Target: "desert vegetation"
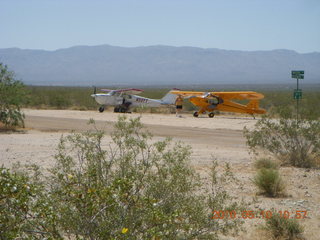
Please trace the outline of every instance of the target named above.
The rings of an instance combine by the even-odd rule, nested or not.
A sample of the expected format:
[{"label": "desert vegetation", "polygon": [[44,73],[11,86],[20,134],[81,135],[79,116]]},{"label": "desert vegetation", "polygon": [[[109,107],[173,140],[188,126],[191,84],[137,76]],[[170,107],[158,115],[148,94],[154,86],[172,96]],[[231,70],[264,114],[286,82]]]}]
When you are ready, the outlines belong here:
[{"label": "desert vegetation", "polygon": [[262,168],[257,171],[257,173],[255,177],[254,176],[253,182],[258,188],[260,192],[260,193],[264,194],[269,197],[278,197],[282,195],[285,189],[285,186],[281,177],[278,170],[276,169],[272,169]]},{"label": "desert vegetation", "polygon": [[[254,155],[256,159],[254,165],[256,169],[256,174],[252,180],[258,190],[258,193],[270,197],[293,197],[286,195],[285,189],[292,186],[287,185],[287,183],[282,177],[280,173],[279,167],[313,168],[318,169],[320,166],[320,126],[318,109],[315,109],[316,103],[311,104],[310,99],[301,104],[303,107],[298,113],[293,105],[285,105],[285,100],[278,106],[271,106],[269,112],[259,120],[257,122],[254,128],[250,130],[245,127],[244,132],[250,152]],[[300,223],[296,219],[282,216],[275,212],[270,219],[266,219],[265,229],[272,239],[303,239],[302,234],[304,230]]]},{"label": "desert vegetation", "polygon": [[10,71],[7,66],[0,63],[0,124],[2,123],[6,128],[10,127],[14,127],[20,125],[24,126],[24,114],[20,110],[21,105],[24,101],[25,93],[24,84],[20,81],[15,79],[14,72]]},{"label": "desert vegetation", "polygon": [[266,195],[268,197],[276,197],[283,196],[284,194],[285,188],[285,184],[282,178],[278,169],[278,164],[274,161],[269,158],[260,158],[255,161],[255,167],[257,171],[256,174],[252,180],[254,184],[258,189],[260,194]]},{"label": "desert vegetation", "polygon": [[1,214],[0,235],[2,239],[63,239],[218,239],[220,234],[225,234],[231,231],[236,231],[240,225],[239,219],[227,219],[211,220],[214,209],[236,211],[242,207],[229,198],[223,186],[231,176],[228,165],[224,174],[217,173],[216,164],[212,166],[211,177],[211,186],[205,186],[199,176],[189,164],[190,154],[190,148],[180,143],[172,144],[169,139],[156,142],[151,140],[151,135],[142,128],[139,118],[128,120],[124,117],[120,117],[111,136],[112,141],[108,145],[102,144],[105,133],[96,129],[83,133],[76,133],[61,138],[57,153],[55,157],[56,163],[45,175],[38,166],[16,167],[12,170],[1,167],[0,172],[0,204]]},{"label": "desert vegetation", "polygon": [[285,239],[290,240],[301,239],[305,239],[302,237],[303,229],[303,228],[299,222],[295,219],[290,219],[280,215],[279,213],[273,212],[272,217],[270,218],[266,218],[265,226],[264,227],[273,239]]},{"label": "desert vegetation", "polygon": [[[280,161],[284,165],[290,165],[296,167],[302,167],[306,168],[315,167],[319,167],[320,149],[320,121],[313,115],[302,115],[304,114],[295,115],[294,112],[289,109],[278,108],[277,113],[279,117],[275,119],[271,115],[267,115],[257,122],[254,130],[244,129],[244,134],[247,139],[247,143],[252,153],[256,155],[261,154],[261,150],[266,154],[272,155],[276,159]],[[310,109],[315,107],[309,106]]]},{"label": "desert vegetation", "polygon": [[278,169],[278,167],[279,167],[277,162],[269,158],[259,158],[255,160],[254,165],[257,170],[265,168],[266,169]]}]

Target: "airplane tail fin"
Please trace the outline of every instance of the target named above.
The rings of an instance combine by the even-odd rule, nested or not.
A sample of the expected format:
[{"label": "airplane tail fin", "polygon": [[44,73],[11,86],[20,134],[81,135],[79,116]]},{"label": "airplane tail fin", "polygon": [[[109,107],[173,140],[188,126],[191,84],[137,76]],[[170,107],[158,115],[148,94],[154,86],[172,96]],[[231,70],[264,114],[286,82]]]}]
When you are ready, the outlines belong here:
[{"label": "airplane tail fin", "polygon": [[167,105],[171,105],[175,104],[175,103],[177,96],[177,95],[170,92],[177,89],[173,89],[167,93],[161,100],[162,104]]},{"label": "airplane tail fin", "polygon": [[248,104],[247,105],[248,108],[254,109],[258,109],[259,107],[259,101],[257,100],[250,100]]},{"label": "airplane tail fin", "polygon": [[246,105],[247,107],[248,108],[252,110],[254,110],[255,113],[263,114],[267,112],[264,109],[260,108],[259,107],[259,100],[250,100],[248,104]]}]

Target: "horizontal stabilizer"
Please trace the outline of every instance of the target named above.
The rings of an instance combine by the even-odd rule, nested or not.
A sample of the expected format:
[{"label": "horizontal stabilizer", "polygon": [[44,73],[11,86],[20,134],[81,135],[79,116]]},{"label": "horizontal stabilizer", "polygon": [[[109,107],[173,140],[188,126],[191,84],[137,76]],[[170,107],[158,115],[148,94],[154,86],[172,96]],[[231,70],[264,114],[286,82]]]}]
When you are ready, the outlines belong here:
[{"label": "horizontal stabilizer", "polygon": [[161,100],[162,104],[168,105],[172,105],[175,104],[175,100],[176,102],[177,95],[172,93],[172,91],[169,91]]}]

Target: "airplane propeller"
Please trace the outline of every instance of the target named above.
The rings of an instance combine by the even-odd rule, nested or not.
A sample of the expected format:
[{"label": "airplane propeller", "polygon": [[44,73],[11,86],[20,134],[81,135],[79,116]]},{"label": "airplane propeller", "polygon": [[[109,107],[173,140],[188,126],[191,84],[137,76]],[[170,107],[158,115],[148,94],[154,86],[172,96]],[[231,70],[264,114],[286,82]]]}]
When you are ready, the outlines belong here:
[{"label": "airplane propeller", "polygon": [[96,94],[96,87],[94,85],[94,94]]}]

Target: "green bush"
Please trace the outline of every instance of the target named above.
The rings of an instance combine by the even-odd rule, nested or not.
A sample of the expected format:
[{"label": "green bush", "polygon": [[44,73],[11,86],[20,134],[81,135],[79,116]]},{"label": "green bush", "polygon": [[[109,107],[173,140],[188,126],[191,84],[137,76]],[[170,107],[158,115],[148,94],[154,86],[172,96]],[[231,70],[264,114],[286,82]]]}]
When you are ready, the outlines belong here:
[{"label": "green bush", "polygon": [[19,110],[24,100],[25,96],[24,86],[22,82],[14,79],[14,73],[8,70],[7,66],[0,63],[0,121],[6,126],[15,126],[24,125],[24,114]]},{"label": "green bush", "polygon": [[266,223],[265,226],[266,230],[270,232],[273,238],[278,239],[283,239],[292,240],[300,238],[302,233],[303,233],[303,228],[298,222],[296,219],[291,219],[285,218],[277,213],[273,213],[272,217],[268,219],[266,219]]},{"label": "green bush", "polygon": [[62,95],[54,95],[56,96],[51,96],[51,98],[49,100],[49,105],[54,107],[58,109],[63,109],[71,106],[71,104],[69,98],[61,96]]},{"label": "green bush", "polygon": [[94,99],[89,96],[93,93],[93,89],[88,87],[64,87],[52,86],[48,87],[44,86],[27,86],[27,92],[28,96],[27,101],[25,105],[27,107],[46,108],[63,109],[69,108],[78,109],[89,109],[93,110],[98,108],[98,106]]},{"label": "green bush", "polygon": [[38,170],[33,171],[34,175],[29,175],[24,172],[13,172],[6,168],[0,166],[0,239],[44,239],[44,237],[57,239],[61,237],[56,229],[55,219],[56,215],[54,210],[52,207],[52,200],[46,191],[44,185],[39,178]]},{"label": "green bush", "polygon": [[[49,175],[45,177],[38,173],[31,177],[26,173],[13,174],[6,171],[1,179],[1,185],[0,192],[6,194],[0,196],[1,208],[4,212],[1,216],[6,223],[0,226],[9,238],[44,238],[59,239],[63,238],[72,239],[217,239],[220,233],[224,234],[232,230],[238,230],[241,223],[239,219],[212,219],[214,210],[238,210],[239,205],[229,198],[222,184],[227,184],[230,171],[220,177],[213,167],[212,172],[211,192],[202,182],[199,176],[189,164],[190,156],[190,147],[178,143],[174,144],[168,139],[156,142],[152,141],[149,133],[143,130],[139,118],[127,120],[121,116],[116,124],[109,144],[105,144],[103,131],[95,130],[82,133],[74,133],[66,137],[62,137],[58,149],[55,166],[49,170]],[[11,194],[12,184],[7,185],[7,179],[16,179],[18,194]],[[12,214],[18,215],[14,221],[9,221]]]},{"label": "green bush", "polygon": [[285,188],[281,177],[280,176],[279,171],[274,169],[269,169],[263,168],[257,171],[257,173],[253,180],[253,183],[257,186],[261,193],[267,195],[265,196],[273,197],[277,197],[283,194],[284,188]]},{"label": "green bush", "polygon": [[256,160],[255,159],[254,165],[256,169],[260,169],[264,168],[269,169],[276,169],[278,168],[278,164],[276,162],[269,158],[260,158]]},{"label": "green bush", "polygon": [[88,132],[84,134],[74,134],[62,139],[59,148],[59,152],[56,158],[57,164],[52,171],[51,190],[55,204],[54,208],[59,212],[59,221],[64,232],[77,238],[122,239],[150,239],[154,238],[165,239],[190,239],[199,238],[212,239],[217,237],[217,233],[229,229],[235,228],[238,224],[228,225],[213,221],[210,217],[212,213],[213,207],[223,207],[212,204],[217,195],[209,197],[200,193],[201,183],[199,177],[189,165],[190,148],[179,144],[174,145],[168,140],[149,144],[150,134],[142,130],[142,126],[139,119],[132,119],[128,122],[125,117],[120,117],[118,122],[115,126],[116,130],[112,135],[112,144],[104,151],[102,147],[103,132]]},{"label": "green bush", "polygon": [[291,166],[309,168],[315,166],[319,163],[320,155],[320,121],[318,120],[302,118],[301,115],[297,121],[291,112],[279,111],[280,117],[279,119],[273,119],[269,116],[264,117],[255,124],[255,129],[251,131],[245,128],[244,130],[244,134],[247,139],[247,144],[252,152],[258,156],[260,148],[268,153],[279,159],[282,164],[293,165]]}]

